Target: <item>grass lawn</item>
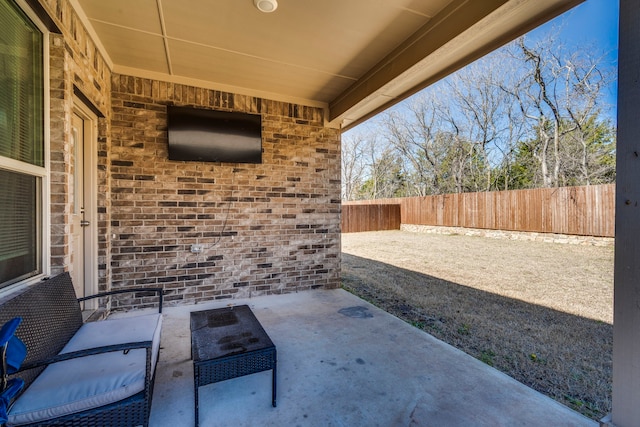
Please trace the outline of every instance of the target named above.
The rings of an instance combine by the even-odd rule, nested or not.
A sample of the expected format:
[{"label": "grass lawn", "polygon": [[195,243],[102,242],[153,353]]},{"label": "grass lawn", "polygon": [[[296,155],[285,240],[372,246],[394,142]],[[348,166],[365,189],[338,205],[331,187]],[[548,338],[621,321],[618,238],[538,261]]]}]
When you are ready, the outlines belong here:
[{"label": "grass lawn", "polygon": [[502,371],[523,383],[594,419],[599,419],[610,411],[611,391],[613,330],[613,248],[497,239],[463,236],[387,231],[342,234],[342,281],[345,288],[402,319]]}]

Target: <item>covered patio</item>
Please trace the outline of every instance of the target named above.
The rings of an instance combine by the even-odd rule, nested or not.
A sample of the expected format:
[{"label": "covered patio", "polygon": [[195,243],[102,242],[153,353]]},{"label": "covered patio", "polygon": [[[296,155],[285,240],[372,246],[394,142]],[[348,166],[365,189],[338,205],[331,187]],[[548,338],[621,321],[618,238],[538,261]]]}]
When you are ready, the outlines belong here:
[{"label": "covered patio", "polygon": [[271,408],[271,372],[267,371],[208,385],[200,389],[200,425],[207,426],[458,426],[593,426],[597,423],[529,388],[474,358],[440,341],[343,290],[335,289],[294,293],[275,298],[267,296],[168,308],[165,315],[161,350],[150,421],[153,427],[192,425],[194,418],[193,364],[190,358],[189,311],[248,304],[278,348],[278,406]]},{"label": "covered patio", "polygon": [[[561,419],[590,423],[541,396],[339,290],[340,284],[340,147],[341,133],[576,5],[583,0],[326,0],[280,0],[276,11],[261,13],[275,1],[123,0],[0,0],[4,28],[1,58],[7,71],[3,80],[2,117],[18,137],[0,141],[0,171],[2,179],[3,236],[13,239],[0,256],[0,300],[8,300],[49,276],[70,272],[79,296],[138,287],[162,287],[169,310],[153,404],[152,425],[161,425],[172,416],[191,417],[187,311],[202,307],[250,302],[281,350],[280,407],[262,406],[260,375],[211,387],[203,418],[242,415],[248,406],[271,424],[354,425],[359,419],[388,424],[443,425],[478,421],[562,425]],[[630,0],[621,0],[619,128],[618,138],[613,413],[606,425],[622,427],[640,425],[640,299],[638,289],[640,246],[640,189],[638,100],[640,89],[636,74],[640,66],[640,5]],[[183,161],[169,157],[168,107],[183,107],[259,116],[261,154],[259,163]],[[83,307],[88,311],[143,310],[153,302],[143,295],[132,298],[113,298]],[[365,306],[374,317],[352,318],[335,312],[346,306]],[[246,396],[244,388],[255,389],[256,395]]]}]

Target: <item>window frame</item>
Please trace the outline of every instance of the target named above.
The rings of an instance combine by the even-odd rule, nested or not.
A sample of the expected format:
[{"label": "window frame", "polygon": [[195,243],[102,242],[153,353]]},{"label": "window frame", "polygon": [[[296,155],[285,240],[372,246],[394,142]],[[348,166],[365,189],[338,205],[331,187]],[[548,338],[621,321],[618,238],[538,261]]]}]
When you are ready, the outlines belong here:
[{"label": "window frame", "polygon": [[0,288],[0,295],[41,280],[44,277],[49,276],[51,271],[50,250],[51,239],[50,182],[50,61],[49,49],[50,32],[34,11],[29,6],[25,0],[13,0],[16,4],[31,21],[36,28],[42,33],[42,84],[43,96],[42,100],[43,128],[43,154],[44,166],[38,166],[6,157],[0,156],[0,168],[7,171],[26,174],[38,178],[41,183],[38,205],[38,212],[41,223],[38,232],[40,247],[35,249],[38,253],[40,268],[40,273]]}]

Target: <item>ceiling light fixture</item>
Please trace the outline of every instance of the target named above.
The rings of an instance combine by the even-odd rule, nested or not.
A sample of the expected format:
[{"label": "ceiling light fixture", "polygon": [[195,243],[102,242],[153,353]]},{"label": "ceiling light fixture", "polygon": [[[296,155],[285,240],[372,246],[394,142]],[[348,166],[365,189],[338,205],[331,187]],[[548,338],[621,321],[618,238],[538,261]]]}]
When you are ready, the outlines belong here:
[{"label": "ceiling light fixture", "polygon": [[278,5],[277,0],[254,0],[254,4],[256,8],[262,12],[266,13],[270,13],[275,11],[277,9]]}]

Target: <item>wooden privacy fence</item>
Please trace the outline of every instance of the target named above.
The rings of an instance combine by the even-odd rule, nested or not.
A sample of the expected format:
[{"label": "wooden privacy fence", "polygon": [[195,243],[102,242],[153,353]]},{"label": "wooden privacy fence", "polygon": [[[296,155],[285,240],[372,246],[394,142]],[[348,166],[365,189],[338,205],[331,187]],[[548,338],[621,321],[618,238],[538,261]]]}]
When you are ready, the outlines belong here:
[{"label": "wooden privacy fence", "polygon": [[356,232],[386,230],[395,230],[400,229],[401,219],[401,209],[399,204],[363,204],[359,205],[342,205],[342,232]]},{"label": "wooden privacy fence", "polygon": [[[364,220],[351,218],[352,215],[368,215],[371,211],[350,209],[354,206],[387,205],[397,205],[400,209],[400,222],[404,224],[474,228],[516,231],[537,232],[606,237],[614,237],[615,197],[615,184],[604,185],[490,192],[450,194],[432,196],[348,202],[343,202],[342,225],[343,232],[360,231],[350,226]],[[380,223],[386,223],[383,219],[379,219]]]}]

